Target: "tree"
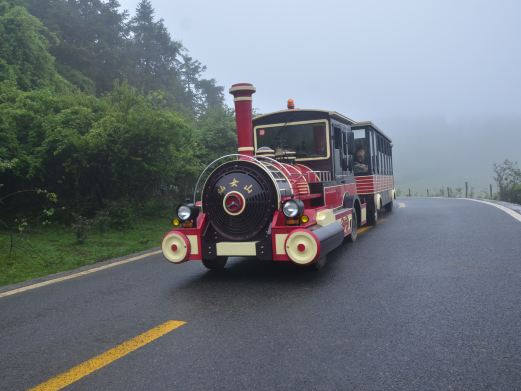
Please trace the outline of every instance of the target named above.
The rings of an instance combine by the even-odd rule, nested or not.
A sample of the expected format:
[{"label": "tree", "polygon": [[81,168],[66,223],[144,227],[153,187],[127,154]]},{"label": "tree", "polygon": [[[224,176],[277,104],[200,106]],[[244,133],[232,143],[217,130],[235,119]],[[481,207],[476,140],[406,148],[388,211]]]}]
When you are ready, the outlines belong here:
[{"label": "tree", "polygon": [[215,107],[206,111],[198,120],[196,124],[196,132],[199,154],[199,158],[203,163],[207,164],[221,156],[226,154],[237,153],[237,138],[233,113],[231,110],[220,107]]},{"label": "tree", "polygon": [[0,0],[0,81],[10,81],[23,90],[28,90],[38,88],[50,88],[57,91],[67,91],[70,87],[67,82],[56,71],[54,58],[48,51],[49,44],[56,42],[56,37],[48,31],[38,19],[28,13],[26,9],[20,6],[13,6],[4,0]]},{"label": "tree", "polygon": [[172,40],[162,20],[154,21],[154,11],[149,0],[141,0],[136,9],[136,14],[127,25],[131,35],[129,44],[132,68],[129,75],[129,80],[131,84],[146,93],[155,90],[175,91],[179,89],[179,78],[178,71],[179,61],[178,57],[182,47],[180,43]]},{"label": "tree", "polygon": [[[121,11],[118,0],[18,0],[25,1],[30,12],[40,19],[54,38],[50,44],[49,51],[56,59],[56,68],[60,75],[82,91],[99,96],[110,91],[116,81],[125,81],[146,95],[161,90],[164,94],[163,105],[194,117],[200,115],[210,108],[224,105],[222,86],[217,86],[214,79],[206,79],[201,76],[207,68],[198,61],[189,56],[187,49],[171,37],[162,19],[156,19],[153,7],[149,0],[141,0],[137,6],[135,16],[130,19],[126,11]],[[7,68],[0,59],[0,73],[5,74],[4,79],[12,79],[11,68]]]},{"label": "tree", "polygon": [[127,59],[125,51],[125,42],[127,35],[127,31],[125,23],[128,18],[128,13],[119,11],[120,5],[116,0],[103,1],[99,0],[28,0],[28,8],[31,13],[41,19],[50,30],[54,32],[59,39],[53,42],[51,53],[57,58],[59,72],[71,82],[83,90],[92,93],[96,92],[99,94],[110,90],[115,80],[123,77]]},{"label": "tree", "polygon": [[513,162],[507,159],[500,164],[494,163],[494,170],[495,174],[494,179],[499,187],[499,199],[504,201],[521,203],[521,170],[517,166],[517,162]]},{"label": "tree", "polygon": [[199,94],[201,95],[203,103],[202,111],[204,112],[208,110],[224,107],[224,98],[223,87],[217,85],[216,79],[202,79],[198,81],[198,86]]},{"label": "tree", "polygon": [[[181,44],[172,39],[162,21],[154,19],[154,11],[149,0],[140,1],[135,17],[129,20],[116,0],[0,0],[0,198],[7,200],[2,211],[14,217],[20,214],[37,216],[41,211],[45,200],[38,197],[29,197],[27,189],[42,189],[57,194],[60,201],[56,216],[69,223],[72,215],[90,218],[100,212],[128,210],[139,210],[141,205],[160,198],[179,201],[193,190],[194,180],[205,164],[224,154],[236,152],[236,137],[233,113],[224,105],[223,90],[213,79],[203,79],[204,65],[192,58]],[[28,13],[23,3],[43,21]],[[4,197],[11,194],[22,194],[16,197]]]}]

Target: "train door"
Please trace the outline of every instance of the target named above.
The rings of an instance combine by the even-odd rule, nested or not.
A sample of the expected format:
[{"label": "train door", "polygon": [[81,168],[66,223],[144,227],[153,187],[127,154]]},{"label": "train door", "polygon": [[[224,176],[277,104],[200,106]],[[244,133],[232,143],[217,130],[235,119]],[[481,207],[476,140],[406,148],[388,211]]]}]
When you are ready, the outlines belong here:
[{"label": "train door", "polygon": [[378,153],[377,140],[377,135],[376,135],[374,130],[370,129],[372,130],[369,130],[370,136],[370,140],[371,148],[370,146],[371,156],[371,162],[373,176],[379,174],[380,170],[379,169]]},{"label": "train door", "polygon": [[338,181],[343,181],[348,177],[349,173],[348,155],[347,136],[347,132],[348,130],[346,126],[340,123],[332,121],[333,133],[333,166],[335,179]]}]

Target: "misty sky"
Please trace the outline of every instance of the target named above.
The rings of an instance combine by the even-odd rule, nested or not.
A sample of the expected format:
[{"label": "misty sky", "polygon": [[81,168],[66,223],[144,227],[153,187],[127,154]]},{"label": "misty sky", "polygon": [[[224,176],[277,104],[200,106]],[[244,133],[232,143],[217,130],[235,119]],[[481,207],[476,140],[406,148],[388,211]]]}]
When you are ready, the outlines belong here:
[{"label": "misty sky", "polygon": [[[295,98],[298,107],[336,110],[356,120],[373,120],[394,139],[396,165],[402,168],[404,185],[416,184],[415,171],[424,173],[441,159],[461,159],[461,170],[444,167],[448,179],[439,178],[439,184],[460,180],[464,176],[482,186],[488,184],[492,162],[508,158],[521,161],[521,113],[521,1],[446,1],[409,1],[255,0],[191,1],[152,0],[157,16],[163,18],[174,39],[182,41],[192,55],[208,67],[206,75],[227,88],[235,82],[252,82],[257,88],[253,104],[261,112],[283,109],[288,97]],[[442,149],[428,150],[429,162],[416,162],[415,157],[434,144]],[[120,0],[122,7],[133,13],[138,0]],[[419,186],[430,183],[422,173]],[[466,137],[474,135],[479,139],[467,141]],[[432,170],[428,175],[435,176],[440,170]]]}]

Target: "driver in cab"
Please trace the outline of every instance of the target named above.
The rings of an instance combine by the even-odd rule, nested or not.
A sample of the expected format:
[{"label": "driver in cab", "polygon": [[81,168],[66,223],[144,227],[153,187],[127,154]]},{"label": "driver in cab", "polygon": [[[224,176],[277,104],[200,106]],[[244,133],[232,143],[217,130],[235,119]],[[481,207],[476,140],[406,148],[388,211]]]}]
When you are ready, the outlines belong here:
[{"label": "driver in cab", "polygon": [[367,174],[368,172],[368,165],[364,162],[366,162],[366,152],[364,147],[360,147],[356,149],[355,158],[355,162],[353,168],[354,174]]}]

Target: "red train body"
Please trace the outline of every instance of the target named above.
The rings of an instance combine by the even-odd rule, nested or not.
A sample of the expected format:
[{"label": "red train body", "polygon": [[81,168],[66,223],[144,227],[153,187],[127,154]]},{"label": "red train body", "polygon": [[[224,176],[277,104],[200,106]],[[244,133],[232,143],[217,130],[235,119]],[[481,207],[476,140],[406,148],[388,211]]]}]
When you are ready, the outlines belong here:
[{"label": "red train body", "polygon": [[230,92],[234,97],[238,138],[238,154],[227,155],[211,163],[202,173],[195,186],[193,203],[179,206],[173,230],[165,235],[162,244],[163,255],[173,264],[193,260],[202,261],[210,270],[223,268],[229,256],[253,257],[275,261],[291,261],[299,265],[321,267],[327,254],[346,240],[356,241],[358,227],[367,223],[376,224],[379,210],[391,208],[395,196],[392,169],[391,141],[370,122],[356,122],[335,112],[296,109],[288,101],[288,109],[252,118],[252,98],[255,88],[248,82],[232,85]]}]

